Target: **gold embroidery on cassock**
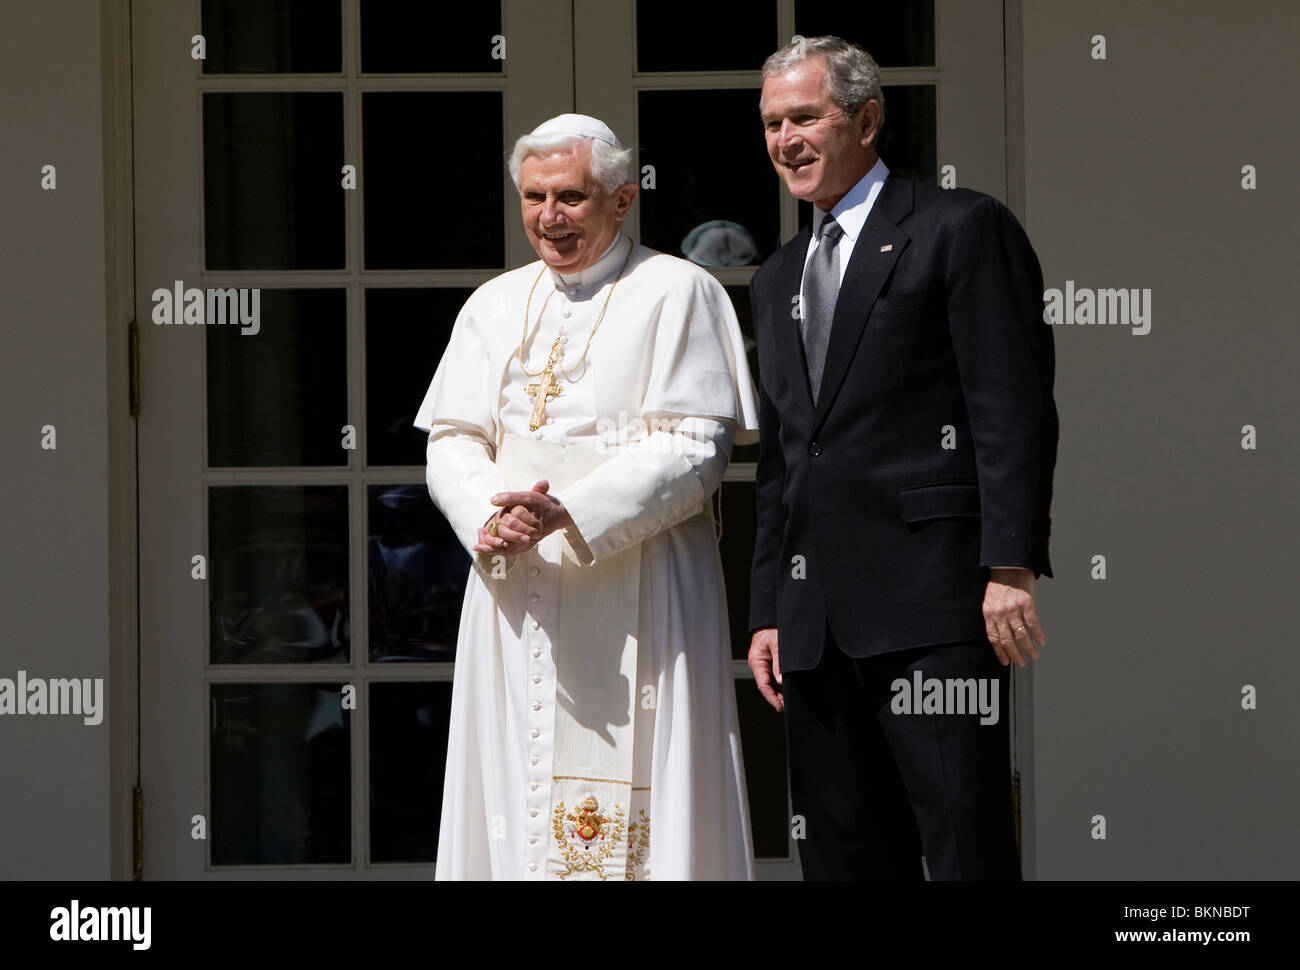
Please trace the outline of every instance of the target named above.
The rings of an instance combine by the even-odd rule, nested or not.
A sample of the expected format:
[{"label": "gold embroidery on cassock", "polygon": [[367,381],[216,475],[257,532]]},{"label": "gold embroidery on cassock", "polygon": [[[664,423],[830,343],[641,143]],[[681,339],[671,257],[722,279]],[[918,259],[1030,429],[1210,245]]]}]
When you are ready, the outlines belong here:
[{"label": "gold embroidery on cassock", "polygon": [[578,804],[574,812],[566,813],[564,800],[557,802],[552,821],[553,833],[567,869],[557,875],[560,880],[576,872],[593,872],[603,881],[607,879],[605,864],[613,854],[616,845],[625,837],[626,827],[625,810],[617,801],[613,806],[614,816],[602,815],[598,800],[590,792]]},{"label": "gold embroidery on cassock", "polygon": [[636,879],[634,869],[644,865],[648,853],[650,836],[650,825],[646,809],[640,809],[638,821],[632,822],[628,825],[628,855],[626,869],[626,879],[631,881]]}]

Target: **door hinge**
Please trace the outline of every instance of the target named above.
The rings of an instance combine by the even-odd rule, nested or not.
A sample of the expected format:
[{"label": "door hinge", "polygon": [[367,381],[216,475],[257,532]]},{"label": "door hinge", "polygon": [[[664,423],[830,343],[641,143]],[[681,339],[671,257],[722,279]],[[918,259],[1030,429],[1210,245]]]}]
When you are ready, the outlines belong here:
[{"label": "door hinge", "polygon": [[139,331],[137,323],[133,320],[129,325],[129,408],[131,417],[138,416],[140,407],[140,370]]},{"label": "door hinge", "polygon": [[138,784],[133,789],[133,880],[138,881],[142,880],[143,872],[143,803],[142,790]]}]

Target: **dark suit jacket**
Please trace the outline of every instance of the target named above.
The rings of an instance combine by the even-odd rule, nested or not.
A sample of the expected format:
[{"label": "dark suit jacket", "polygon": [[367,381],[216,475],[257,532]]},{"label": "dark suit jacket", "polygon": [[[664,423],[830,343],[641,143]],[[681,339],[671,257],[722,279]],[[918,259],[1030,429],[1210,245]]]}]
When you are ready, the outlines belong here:
[{"label": "dark suit jacket", "polygon": [[1039,263],[1021,226],[997,199],[971,190],[946,190],[890,175],[882,187],[855,246],[839,293],[818,403],[813,405],[795,313],[810,233],[808,227],[759,267],[749,287],[759,351],[761,438],[757,478],[757,536],[752,566],[750,628],[777,626],[782,671],[812,670],[821,658],[827,623],[840,648],[855,657],[986,637],[981,605],[990,566],[1024,566],[1049,577],[1049,513],[1059,424],[1053,399],[1054,354],[1051,328],[1043,322],[1043,283]]}]

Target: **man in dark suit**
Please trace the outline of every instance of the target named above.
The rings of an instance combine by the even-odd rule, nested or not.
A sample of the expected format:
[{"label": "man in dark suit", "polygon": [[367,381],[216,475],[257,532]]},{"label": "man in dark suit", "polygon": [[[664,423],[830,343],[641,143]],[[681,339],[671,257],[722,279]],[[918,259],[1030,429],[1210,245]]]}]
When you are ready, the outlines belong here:
[{"label": "man in dark suit", "polygon": [[[813,223],[764,263],[750,283],[760,369],[761,443],[756,485],[758,518],[752,573],[749,662],[761,693],[786,718],[792,795],[804,875],[812,879],[921,879],[923,853],[932,879],[1019,879],[1009,767],[1009,663],[1024,667],[1046,640],[1033,603],[1036,576],[1048,575],[1049,510],[1057,440],[1052,332],[1042,321],[1043,285],[1038,261],[1020,225],[1001,202],[973,190],[946,190],[891,175],[874,150],[884,113],[877,65],[864,51],[835,37],[800,39],[773,55],[764,66],[761,111],[770,159],[793,196],[814,203]],[[976,693],[993,711],[970,713]]]}]

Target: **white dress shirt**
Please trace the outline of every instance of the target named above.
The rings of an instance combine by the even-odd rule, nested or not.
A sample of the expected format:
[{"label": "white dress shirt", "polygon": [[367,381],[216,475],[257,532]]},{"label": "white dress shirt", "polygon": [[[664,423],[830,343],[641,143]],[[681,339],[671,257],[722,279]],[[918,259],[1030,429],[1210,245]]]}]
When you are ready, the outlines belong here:
[{"label": "white dress shirt", "polygon": [[[830,213],[844,230],[838,245],[839,272],[841,285],[854,247],[890,170],[879,157],[874,165],[833,208]],[[828,213],[813,206],[812,239],[807,251],[805,261],[805,272],[820,241],[818,236],[820,228]],[[804,302],[803,283],[801,278],[800,307]]]}]

